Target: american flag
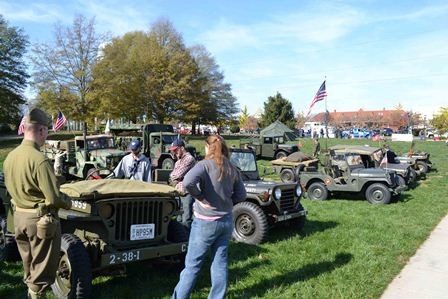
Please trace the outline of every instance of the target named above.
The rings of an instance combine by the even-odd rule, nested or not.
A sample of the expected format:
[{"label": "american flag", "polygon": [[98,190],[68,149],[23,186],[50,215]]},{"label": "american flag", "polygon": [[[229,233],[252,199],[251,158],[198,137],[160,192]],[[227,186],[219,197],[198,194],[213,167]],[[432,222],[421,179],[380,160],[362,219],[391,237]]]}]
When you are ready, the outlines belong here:
[{"label": "american flag", "polygon": [[22,135],[24,133],[26,117],[27,116],[23,116],[18,128],[18,135]]},{"label": "american flag", "polygon": [[324,81],[317,92],[312,101],[310,105],[309,110],[306,116],[307,118],[311,112],[311,110],[315,103],[324,99],[327,95],[326,88],[326,84],[325,86],[326,81]]},{"label": "american flag", "polygon": [[63,127],[66,122],[66,118],[62,112],[60,111],[58,111],[58,113],[56,121],[53,126],[53,131],[55,132],[59,130]]}]

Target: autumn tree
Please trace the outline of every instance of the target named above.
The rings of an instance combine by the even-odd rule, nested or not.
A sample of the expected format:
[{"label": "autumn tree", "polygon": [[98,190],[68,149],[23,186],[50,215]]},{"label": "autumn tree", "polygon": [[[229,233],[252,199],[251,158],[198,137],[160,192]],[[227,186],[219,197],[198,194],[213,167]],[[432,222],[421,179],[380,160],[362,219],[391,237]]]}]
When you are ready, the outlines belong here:
[{"label": "autumn tree", "polygon": [[19,124],[21,112],[19,108],[26,102],[23,93],[27,83],[28,75],[26,71],[26,65],[23,58],[28,44],[27,38],[21,29],[9,26],[8,22],[0,14],[0,123],[15,124]]},{"label": "autumn tree", "polygon": [[266,127],[267,126],[276,120],[278,120],[286,125],[291,128],[294,128],[295,124],[294,113],[291,102],[283,97],[279,92],[274,96],[269,96],[267,102],[264,102],[264,111],[261,118],[261,127]]},{"label": "autumn tree", "polygon": [[298,112],[296,116],[296,122],[295,127],[298,128],[303,128],[307,119],[304,113],[302,112]]},{"label": "autumn tree", "polygon": [[180,35],[169,21],[162,19],[153,24],[149,32],[133,32],[112,40],[112,42],[104,47],[101,61],[97,65],[94,70],[95,83],[94,81],[95,98],[102,102],[102,111],[113,117],[122,117],[135,121],[144,118],[162,123],[184,115],[183,111],[188,108],[191,101],[199,97],[198,93],[197,80],[199,72],[197,65],[186,48]]},{"label": "autumn tree", "polygon": [[92,72],[92,68],[97,62],[99,55],[100,45],[107,40],[105,35],[97,34],[95,30],[95,23],[94,18],[88,20],[84,17],[80,15],[75,17],[71,27],[64,27],[60,24],[55,25],[55,32],[54,41],[49,44],[36,44],[33,48],[33,53],[32,60],[34,69],[33,78],[33,84],[38,92],[38,101],[41,106],[48,109],[49,112],[56,112],[56,107],[60,108],[68,118],[83,122],[84,137],[87,133],[87,121],[92,121],[97,110],[98,102],[93,100],[91,96]]},{"label": "autumn tree", "polygon": [[441,107],[439,111],[433,118],[431,121],[431,125],[442,133],[448,132],[448,107]]},{"label": "autumn tree", "polygon": [[148,63],[142,55],[145,50],[150,51],[147,47],[147,37],[145,33],[141,32],[130,32],[119,38],[115,38],[109,43],[102,48],[100,60],[93,69],[93,75],[94,79],[92,87],[92,96],[99,104],[99,109],[101,116],[113,118],[123,118],[135,122],[144,115],[152,115],[152,106],[149,105],[150,97],[146,89],[146,84],[147,76],[149,76],[150,70],[146,70]]},{"label": "autumn tree", "polygon": [[250,116],[248,112],[247,106],[244,106],[239,117],[239,124],[240,128],[242,128],[246,129],[247,123],[249,119]]},{"label": "autumn tree", "polygon": [[189,49],[191,54],[199,69],[199,73],[195,80],[195,86],[193,95],[196,99],[191,99],[190,103],[196,107],[193,111],[190,106],[186,111],[188,116],[193,117],[193,125],[201,123],[211,123],[221,127],[226,124],[230,124],[238,110],[238,106],[235,98],[232,93],[230,84],[224,81],[224,74],[220,69],[213,56],[201,45],[197,45]]}]

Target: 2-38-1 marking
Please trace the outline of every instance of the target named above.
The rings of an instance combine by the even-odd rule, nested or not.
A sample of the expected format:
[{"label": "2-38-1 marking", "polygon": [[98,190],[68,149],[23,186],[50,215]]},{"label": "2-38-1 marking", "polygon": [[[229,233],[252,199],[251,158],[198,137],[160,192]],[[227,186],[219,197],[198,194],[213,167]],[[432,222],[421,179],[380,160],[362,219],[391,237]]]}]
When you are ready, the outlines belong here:
[{"label": "2-38-1 marking", "polygon": [[125,252],[118,254],[111,254],[109,257],[109,264],[114,264],[122,262],[124,263],[126,262],[130,262],[140,260],[140,251],[128,251],[130,252]]}]

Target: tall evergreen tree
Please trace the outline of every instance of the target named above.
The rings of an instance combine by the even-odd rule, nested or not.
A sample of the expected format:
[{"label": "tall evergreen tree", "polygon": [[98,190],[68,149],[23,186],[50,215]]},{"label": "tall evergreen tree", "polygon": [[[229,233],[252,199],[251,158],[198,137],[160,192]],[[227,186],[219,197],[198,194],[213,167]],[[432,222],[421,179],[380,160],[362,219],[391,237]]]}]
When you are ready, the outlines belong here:
[{"label": "tall evergreen tree", "polygon": [[276,120],[280,121],[292,129],[295,125],[296,121],[294,117],[294,113],[291,102],[283,97],[279,92],[274,96],[268,97],[268,101],[264,103],[264,111],[261,118],[261,127],[266,127],[267,126]]}]

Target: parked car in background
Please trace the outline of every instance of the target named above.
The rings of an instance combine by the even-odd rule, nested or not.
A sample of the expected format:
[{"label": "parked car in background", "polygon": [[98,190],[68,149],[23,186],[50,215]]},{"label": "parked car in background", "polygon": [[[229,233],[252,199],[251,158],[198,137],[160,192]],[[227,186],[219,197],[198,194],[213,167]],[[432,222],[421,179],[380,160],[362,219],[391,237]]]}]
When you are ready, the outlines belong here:
[{"label": "parked car in background", "polygon": [[382,135],[387,136],[391,136],[393,134],[393,130],[390,128],[383,128],[382,131]]},{"label": "parked car in background", "polygon": [[365,129],[357,128],[353,128],[351,131],[351,137],[354,138],[370,138],[371,136],[371,132],[369,130]]}]

